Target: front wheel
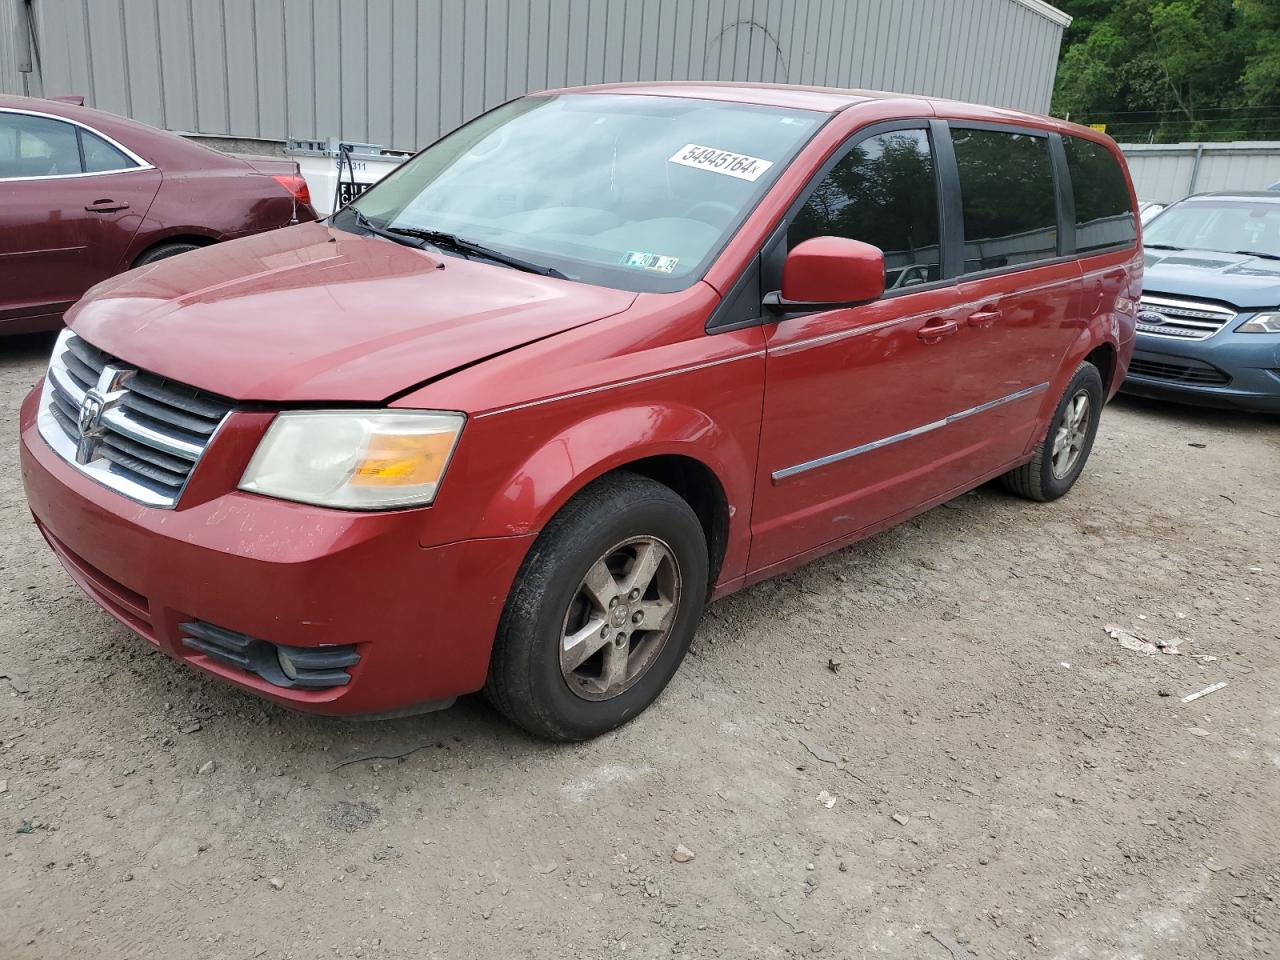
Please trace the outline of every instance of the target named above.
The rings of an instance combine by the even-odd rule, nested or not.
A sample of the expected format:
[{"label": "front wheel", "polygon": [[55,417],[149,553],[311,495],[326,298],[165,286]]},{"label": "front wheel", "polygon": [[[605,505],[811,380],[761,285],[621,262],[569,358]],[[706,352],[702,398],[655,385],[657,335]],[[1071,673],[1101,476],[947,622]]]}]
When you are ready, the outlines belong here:
[{"label": "front wheel", "polygon": [[594,482],[569,502],[542,531],[521,568],[500,622],[485,690],[491,702],[510,719],[534,735],[561,741],[584,740],[620,726],[645,709],[662,692],[685,656],[704,606],[708,577],[707,545],[700,522],[688,504],[668,487],[636,474],[618,473]]},{"label": "front wheel", "polygon": [[1001,479],[1006,489],[1030,499],[1043,502],[1059,498],[1070,490],[1082,472],[1094,442],[1104,401],[1104,388],[1098,368],[1085,361],[1077,368],[1060,401],[1045,436],[1029,462],[1004,475]]}]

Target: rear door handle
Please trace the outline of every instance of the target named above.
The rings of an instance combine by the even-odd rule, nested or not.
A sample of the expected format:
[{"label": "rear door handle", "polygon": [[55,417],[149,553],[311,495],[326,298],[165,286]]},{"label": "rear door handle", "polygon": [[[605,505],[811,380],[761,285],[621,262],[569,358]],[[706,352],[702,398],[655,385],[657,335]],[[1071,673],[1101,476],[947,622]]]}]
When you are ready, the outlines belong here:
[{"label": "rear door handle", "polygon": [[969,326],[976,328],[985,328],[989,327],[1001,318],[1002,315],[1000,310],[996,308],[991,308],[977,311],[967,317],[967,322]]},{"label": "rear door handle", "polygon": [[129,203],[124,201],[117,201],[110,199],[101,199],[88,204],[84,208],[87,212],[100,213],[108,213],[115,212],[129,208]]},{"label": "rear door handle", "polygon": [[960,328],[954,320],[945,320],[941,318],[932,318],[917,331],[917,335],[924,343],[936,343],[948,336],[956,334]]}]

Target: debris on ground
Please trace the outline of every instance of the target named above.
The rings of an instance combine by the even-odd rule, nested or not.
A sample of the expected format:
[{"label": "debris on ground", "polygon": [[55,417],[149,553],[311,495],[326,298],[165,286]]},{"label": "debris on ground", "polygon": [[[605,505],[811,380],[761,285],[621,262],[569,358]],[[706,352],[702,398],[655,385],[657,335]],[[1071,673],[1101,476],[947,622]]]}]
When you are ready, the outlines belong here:
[{"label": "debris on ground", "polygon": [[1211,735],[1211,732],[1203,728],[1194,726],[1187,728],[1189,733],[1199,737],[1207,737]]},{"label": "debris on ground", "polygon": [[974,960],[974,955],[964,948],[960,942],[943,933],[931,930],[927,934],[949,951],[953,960]]},{"label": "debris on ground", "polygon": [[30,690],[30,686],[26,674],[11,670],[0,674],[0,678],[7,679],[10,685],[15,692],[19,694],[27,694]]},{"label": "debris on ground", "polygon": [[831,658],[829,658],[827,662],[827,667],[830,672],[834,673],[838,673],[842,665],[842,661]]},{"label": "debris on ground", "polygon": [[274,877],[269,880],[270,886],[277,891],[283,889],[285,882],[281,877]]},{"label": "debris on ground", "polygon": [[890,818],[901,826],[906,826],[909,821],[909,816],[899,813],[894,813]]},{"label": "debris on ground", "polygon": [[1227,682],[1221,681],[1210,685],[1200,690],[1190,694],[1182,698],[1182,703],[1189,703],[1207,695],[1215,692],[1227,686]]},{"label": "debris on ground", "polygon": [[181,728],[180,732],[184,734],[191,734],[200,731],[202,726],[199,720],[192,720],[186,724]]},{"label": "debris on ground", "polygon": [[817,800],[825,807],[829,809],[833,808],[837,801],[837,798],[826,790],[822,790],[817,796]]},{"label": "debris on ground", "polygon": [[1150,640],[1140,633],[1134,632],[1114,624],[1108,624],[1104,629],[1112,639],[1116,640],[1126,649],[1146,655],[1153,655],[1157,653],[1176,655],[1180,652],[1174,642],[1159,640]]},{"label": "debris on ground", "polygon": [[822,762],[834,764],[837,763],[839,758],[833,753],[821,745],[813,742],[805,738],[801,737],[799,741],[809,753]]},{"label": "debris on ground", "polygon": [[1207,444],[1200,442],[1188,442],[1187,446],[1194,448],[1201,449],[1205,449],[1207,446]]},{"label": "debris on ground", "polygon": [[674,862],[681,863],[686,863],[695,859],[694,852],[683,844],[679,844],[675,848],[672,853],[671,857]]},{"label": "debris on ground", "polygon": [[199,767],[198,772],[201,775],[207,775],[213,773],[216,769],[217,765],[215,760],[209,760]]},{"label": "debris on ground", "polygon": [[0,779],[0,794],[5,794],[8,790],[8,779]]}]

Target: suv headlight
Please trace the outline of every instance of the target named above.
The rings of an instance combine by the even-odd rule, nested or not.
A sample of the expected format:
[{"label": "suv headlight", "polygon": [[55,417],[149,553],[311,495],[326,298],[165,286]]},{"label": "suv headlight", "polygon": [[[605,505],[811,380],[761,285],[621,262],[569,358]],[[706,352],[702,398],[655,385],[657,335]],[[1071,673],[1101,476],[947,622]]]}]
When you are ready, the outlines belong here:
[{"label": "suv headlight", "polygon": [[343,509],[370,510],[431,504],[465,421],[465,415],[451,412],[330,410],[281,412],[272,422],[244,472],[239,489],[293,501]]},{"label": "suv headlight", "polygon": [[1261,313],[1255,316],[1237,328],[1236,333],[1263,333],[1280,334],[1280,313]]}]

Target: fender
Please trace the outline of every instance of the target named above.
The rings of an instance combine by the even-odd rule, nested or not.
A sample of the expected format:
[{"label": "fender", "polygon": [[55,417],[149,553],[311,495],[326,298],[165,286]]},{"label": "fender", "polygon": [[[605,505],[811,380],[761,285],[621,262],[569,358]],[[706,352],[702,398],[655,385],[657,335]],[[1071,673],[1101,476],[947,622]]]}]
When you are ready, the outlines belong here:
[{"label": "fender", "polygon": [[[542,439],[528,455],[508,465],[499,481],[479,478],[488,472],[483,465],[466,465],[466,486],[482,482],[487,497],[467,504],[474,521],[467,531],[468,538],[516,537],[538,532],[580,490],[603,475],[637,461],[658,456],[680,456],[700,464],[718,481],[727,505],[728,532],[721,577],[740,575],[746,563],[752,478],[755,471],[754,450],[745,450],[740,437],[756,435],[728,429],[705,411],[684,401],[622,401],[603,410],[589,399],[580,409],[581,417]],[[516,411],[477,420],[468,428],[494,434],[477,448],[500,442],[499,436],[526,436],[536,428],[537,409]],[[423,531],[423,543],[438,542],[442,531],[433,524]],[[566,411],[559,410],[558,425]]]},{"label": "fender", "polygon": [[1112,376],[1113,383],[1104,385],[1105,396],[1109,399],[1122,375],[1120,360],[1120,343],[1117,336],[1119,325],[1114,315],[1108,312],[1100,314],[1091,320],[1079,333],[1066,352],[1063,362],[1046,391],[1037,418],[1036,427],[1023,453],[1029,457],[1043,440],[1048,427],[1071,377],[1079,366],[1095,349],[1105,344],[1110,344],[1117,354],[1116,369]]},{"label": "fender", "polygon": [[579,421],[551,437],[520,465],[501,486],[484,513],[484,535],[518,535],[539,531],[572,496],[600,476],[633,462],[654,456],[675,455],[698,461],[717,478],[728,500],[731,520],[749,504],[749,491],[731,491],[724,478],[749,475],[755,464],[706,412],[681,404],[648,404],[604,411]]}]

